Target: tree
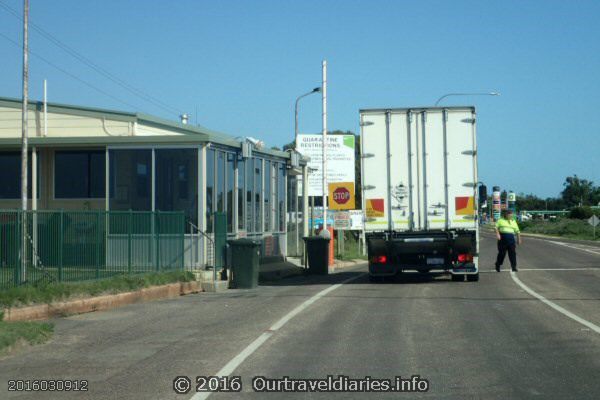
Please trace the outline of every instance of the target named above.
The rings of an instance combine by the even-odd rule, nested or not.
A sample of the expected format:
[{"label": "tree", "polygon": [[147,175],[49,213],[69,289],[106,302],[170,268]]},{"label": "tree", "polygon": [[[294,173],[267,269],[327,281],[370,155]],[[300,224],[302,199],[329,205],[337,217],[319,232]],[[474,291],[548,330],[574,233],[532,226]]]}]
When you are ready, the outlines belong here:
[{"label": "tree", "polygon": [[561,193],[562,198],[568,207],[583,206],[593,204],[594,199],[598,190],[599,189],[594,187],[593,182],[588,180],[579,178],[576,174],[572,176],[567,177],[563,185],[564,189]]}]

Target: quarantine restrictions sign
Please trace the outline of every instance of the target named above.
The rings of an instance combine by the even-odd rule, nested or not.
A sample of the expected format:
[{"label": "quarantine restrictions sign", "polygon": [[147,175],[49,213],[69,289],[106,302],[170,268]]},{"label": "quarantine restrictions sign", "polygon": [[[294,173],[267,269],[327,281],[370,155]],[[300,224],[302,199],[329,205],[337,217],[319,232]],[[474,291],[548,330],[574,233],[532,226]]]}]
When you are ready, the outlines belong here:
[{"label": "quarantine restrictions sign", "polygon": [[339,183],[329,183],[329,209],[336,210],[350,210],[355,209],[354,182],[341,182]]},{"label": "quarantine restrictions sign", "polygon": [[[327,135],[327,183],[355,182],[355,139],[354,135]],[[297,139],[296,146],[296,150],[303,155],[310,158],[308,165],[310,172],[308,178],[308,196],[322,196],[322,135],[318,134],[300,134]],[[301,193],[301,185],[299,180],[299,193]]]}]

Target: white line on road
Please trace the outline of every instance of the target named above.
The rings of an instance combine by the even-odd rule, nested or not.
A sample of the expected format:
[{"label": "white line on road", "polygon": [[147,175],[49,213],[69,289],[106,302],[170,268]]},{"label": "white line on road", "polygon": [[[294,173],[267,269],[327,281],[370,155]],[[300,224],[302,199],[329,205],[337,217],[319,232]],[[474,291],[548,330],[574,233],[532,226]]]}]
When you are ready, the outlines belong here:
[{"label": "white line on road", "polygon": [[532,296],[566,316],[574,320],[600,334],[600,327],[574,314],[560,306],[550,301],[527,286],[521,281],[514,272],[511,272],[511,276],[514,282],[516,283],[524,290]]},{"label": "white line on road", "polygon": [[589,253],[600,255],[600,251],[596,251],[592,250],[589,249],[590,246],[580,245],[585,247],[580,247],[561,242],[556,241],[548,240],[549,243],[551,243],[559,245],[578,250],[585,251]]},{"label": "white line on road", "polygon": [[[592,270],[596,270],[600,271],[600,267],[582,267],[578,268],[519,268],[518,271],[573,271]],[[484,271],[478,271],[481,273],[496,273],[498,272],[494,270]],[[509,270],[504,270],[500,272],[512,272]]]},{"label": "white line on road", "polygon": [[[321,291],[302,303],[287,314],[270,327],[267,331],[263,333],[236,356],[232,359],[222,368],[215,375],[220,377],[227,376],[233,373],[238,366],[248,357],[253,353],[277,331],[298,314],[315,302],[337,288],[351,281],[359,278],[365,275],[364,273],[345,280],[340,283],[331,286]],[[192,396],[191,400],[200,400],[207,399],[213,392],[201,392]]]},{"label": "white line on road", "polygon": [[600,272],[600,267],[583,267],[579,268],[519,268],[519,271],[572,271],[591,270],[599,270]]}]

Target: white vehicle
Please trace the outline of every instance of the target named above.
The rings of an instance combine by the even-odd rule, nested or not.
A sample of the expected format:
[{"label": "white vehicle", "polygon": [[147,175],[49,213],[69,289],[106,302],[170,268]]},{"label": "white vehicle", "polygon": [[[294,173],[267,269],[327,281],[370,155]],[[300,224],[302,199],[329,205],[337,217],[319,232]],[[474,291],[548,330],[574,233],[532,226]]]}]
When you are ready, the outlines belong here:
[{"label": "white vehicle", "polygon": [[479,236],[477,216],[478,183],[477,172],[476,115],[474,107],[432,107],[424,108],[371,109],[360,110],[362,173],[362,196],[369,261],[369,273],[371,278],[390,276],[409,270],[424,272],[439,271],[450,273],[453,280],[478,281]]}]

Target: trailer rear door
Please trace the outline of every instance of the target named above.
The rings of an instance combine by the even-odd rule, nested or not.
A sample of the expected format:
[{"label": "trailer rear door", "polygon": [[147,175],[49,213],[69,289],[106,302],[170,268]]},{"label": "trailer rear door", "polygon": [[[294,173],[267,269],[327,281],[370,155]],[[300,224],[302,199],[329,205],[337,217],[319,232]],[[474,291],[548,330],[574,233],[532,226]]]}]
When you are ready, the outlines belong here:
[{"label": "trailer rear door", "polygon": [[472,229],[476,228],[477,173],[475,111],[473,107],[451,107],[447,108],[426,108],[379,110],[361,110],[361,141],[362,163],[363,207],[365,211],[365,229],[370,232],[383,230],[400,231],[413,230],[418,231],[457,228]]}]

